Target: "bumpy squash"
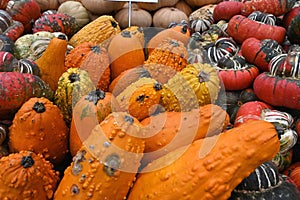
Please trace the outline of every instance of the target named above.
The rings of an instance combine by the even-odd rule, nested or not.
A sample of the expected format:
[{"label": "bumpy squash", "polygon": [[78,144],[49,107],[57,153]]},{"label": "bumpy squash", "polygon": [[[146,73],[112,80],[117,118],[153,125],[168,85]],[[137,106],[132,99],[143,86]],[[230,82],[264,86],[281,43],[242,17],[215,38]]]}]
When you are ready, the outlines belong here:
[{"label": "bumpy squash", "polygon": [[58,88],[55,92],[54,97],[54,103],[59,107],[61,111],[64,116],[64,119],[67,123],[69,125],[71,121],[72,115],[72,109],[75,105],[80,99],[83,96],[87,94],[93,90],[95,90],[95,87],[89,75],[86,71],[79,68],[70,68],[65,72],[63,73],[59,79]]},{"label": "bumpy squash", "polygon": [[8,119],[12,117],[23,104],[32,97],[45,97],[49,99],[53,101],[54,93],[50,88],[48,84],[47,84],[41,79],[37,76],[30,74],[21,73],[17,72],[0,72],[0,118],[4,117],[4,118]]},{"label": "bumpy squash", "polygon": [[[214,199],[225,200],[229,198],[233,189],[245,178],[261,164],[273,158],[279,149],[279,142],[276,130],[271,123],[263,121],[251,121],[239,127],[231,129],[220,134],[220,135],[197,140],[189,146],[178,149],[154,161],[142,170],[131,190],[128,198],[129,200],[160,199]],[[174,160],[177,155],[182,155],[178,159]],[[168,166],[161,168],[167,162]]]},{"label": "bumpy squash", "polygon": [[162,100],[161,102],[164,108],[168,111],[188,111],[198,107],[204,105],[215,102],[218,96],[220,89],[220,80],[218,76],[217,72],[215,68],[209,64],[194,63],[188,65],[182,70],[170,79],[167,83],[163,85],[162,94]]},{"label": "bumpy squash", "polygon": [[53,166],[50,162],[45,160],[41,154],[36,154],[32,152],[26,151],[22,151],[18,153],[13,153],[0,159],[0,166],[1,164],[0,173],[0,198],[3,199],[43,199],[48,200],[52,199],[58,183],[59,179],[58,173],[53,170]]},{"label": "bumpy squash", "polygon": [[208,104],[203,106],[199,109],[195,109],[188,112],[163,112],[156,115],[151,116],[141,121],[141,124],[144,125],[146,134],[145,143],[145,155],[143,156],[142,165],[145,165],[162,156],[178,148],[189,144],[196,140],[211,136],[220,134],[227,126],[229,122],[229,115],[220,107],[216,105],[212,104]]},{"label": "bumpy squash", "polygon": [[118,23],[112,16],[108,15],[103,15],[92,21],[87,24],[77,32],[70,38],[69,44],[75,47],[81,43],[84,42],[89,42],[87,41],[93,42],[97,44],[99,44],[108,39],[113,35],[117,34],[117,33],[121,32],[121,30],[118,24]]},{"label": "bumpy squash", "polygon": [[49,84],[50,88],[54,91],[57,89],[58,85],[58,81],[60,77],[65,71],[65,67],[64,63],[67,47],[67,43],[66,39],[67,38],[62,35],[58,38],[54,37],[50,42],[45,51],[41,57],[35,61],[39,68],[41,73],[41,77],[45,82]]},{"label": "bumpy squash", "polygon": [[120,112],[113,112],[100,124],[93,129],[89,137],[73,159],[73,161],[69,167],[65,170],[64,175],[55,193],[54,199],[58,200],[65,199],[87,199],[91,198],[100,199],[109,199],[113,200],[120,199],[125,199],[129,189],[135,179],[136,174],[143,154],[144,144],[142,137],[142,126],[137,120],[126,113]]},{"label": "bumpy squash", "polygon": [[12,123],[9,129],[10,134],[8,144],[11,152],[18,152],[22,150],[26,150],[41,154],[48,160],[55,164],[59,164],[65,159],[68,152],[68,146],[69,130],[64,120],[59,108],[55,105],[49,100],[45,98],[39,98],[35,97],[30,99],[23,104],[16,114]]},{"label": "bumpy squash", "polygon": [[113,95],[109,92],[105,92],[101,90],[96,89],[85,95],[78,101],[73,109],[72,115],[72,119],[70,127],[69,145],[71,154],[73,156],[75,156],[77,152],[81,147],[84,140],[88,138],[93,128],[100,123],[112,112],[118,110],[116,101]]}]

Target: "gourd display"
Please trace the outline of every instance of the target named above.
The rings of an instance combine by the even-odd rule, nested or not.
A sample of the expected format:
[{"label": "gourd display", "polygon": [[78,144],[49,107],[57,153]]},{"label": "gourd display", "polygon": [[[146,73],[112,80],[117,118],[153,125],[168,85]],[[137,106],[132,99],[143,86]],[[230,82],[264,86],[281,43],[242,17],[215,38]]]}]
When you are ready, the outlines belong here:
[{"label": "gourd display", "polygon": [[0,172],[0,186],[1,184],[0,197],[2,199],[44,199],[48,200],[52,199],[55,191],[57,187],[59,179],[59,173],[53,170],[53,166],[50,162],[45,160],[41,154],[37,154],[33,152],[27,151],[23,151],[16,153],[12,153],[7,156],[2,157],[0,160],[1,167]]},{"label": "gourd display", "polygon": [[112,16],[108,15],[101,15],[96,19],[90,22],[83,27],[74,34],[70,39],[68,43],[74,47],[78,46],[80,43],[85,42],[93,42],[97,44],[99,44],[108,39],[112,36],[121,32],[121,31],[120,27],[118,23]]},{"label": "gourd display", "polygon": [[[164,199],[182,199],[186,198],[197,199],[228,199],[235,188],[242,180],[248,176],[261,164],[273,158],[279,149],[279,140],[274,126],[268,122],[260,120],[246,123],[242,126],[225,131],[219,135],[197,140],[190,145],[171,152],[163,157],[159,158],[143,168],[129,194],[128,200],[143,199],[155,199],[159,198]],[[181,153],[181,158],[173,159]],[[164,166],[166,161],[169,165]]]},{"label": "gourd display", "polygon": [[43,81],[42,79],[37,76],[31,74],[16,72],[0,72],[0,86],[1,90],[0,91],[0,118],[12,118],[13,116],[23,104],[32,97],[45,97],[50,100],[53,100],[54,93],[51,89],[48,84]]},{"label": "gourd display", "polygon": [[89,75],[86,71],[79,68],[70,68],[60,76],[58,83],[58,87],[54,95],[54,102],[60,109],[64,117],[64,120],[68,123],[66,124],[70,125],[72,117],[73,108],[76,104],[82,97],[83,96],[96,89]]},{"label": "gourd display", "polygon": [[39,68],[41,72],[41,77],[45,82],[49,84],[50,88],[55,92],[58,87],[58,81],[61,75],[66,71],[65,68],[64,62],[67,48],[67,43],[66,38],[62,35],[61,35],[57,38],[55,37],[51,39],[51,40],[45,51],[40,58],[35,61]]},{"label": "gourd display", "polygon": [[115,111],[119,110],[114,96],[109,92],[105,92],[99,89],[96,89],[83,96],[75,105],[72,112],[72,119],[70,127],[69,145],[71,156],[75,156],[77,152],[81,147],[83,143],[88,137],[93,128],[100,123],[111,113]]},{"label": "gourd display", "polygon": [[143,133],[141,132],[142,126],[139,121],[126,113],[122,112],[113,112],[105,118],[103,122],[98,125],[96,125],[82,147],[73,158],[73,161],[69,167],[65,170],[64,175],[55,193],[54,198],[58,200],[67,198],[78,199],[83,199],[93,197],[100,199],[125,199],[128,192],[132,184],[134,183],[136,174],[144,151],[145,144],[142,138]]},{"label": "gourd display", "polygon": [[188,21],[188,16],[182,11],[174,7],[163,7],[156,11],[153,16],[153,25],[156,27],[164,28],[168,28],[170,24],[170,23],[174,22],[178,23],[183,20],[184,20]]},{"label": "gourd display", "polygon": [[24,150],[32,151],[38,154],[42,154],[44,158],[50,161],[54,164],[59,164],[65,159],[67,154],[69,150],[68,146],[69,130],[64,120],[59,108],[46,98],[42,97],[40,98],[34,97],[26,101],[18,111],[15,115],[13,122],[9,129],[10,136],[9,137],[9,142],[8,140],[10,152],[18,152]]}]

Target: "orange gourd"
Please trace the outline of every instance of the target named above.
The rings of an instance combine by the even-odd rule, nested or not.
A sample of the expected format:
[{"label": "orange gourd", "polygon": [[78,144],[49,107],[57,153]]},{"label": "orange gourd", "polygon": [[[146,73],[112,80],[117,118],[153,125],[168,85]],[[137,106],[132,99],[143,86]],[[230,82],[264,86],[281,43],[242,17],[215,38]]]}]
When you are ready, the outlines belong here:
[{"label": "orange gourd", "polygon": [[111,78],[113,79],[115,78],[124,71],[128,69],[130,69],[142,65],[145,59],[143,48],[143,46],[141,43],[139,38],[135,35],[131,34],[131,32],[127,31],[122,31],[121,33],[116,35],[112,38],[108,47],[108,52],[111,63]]},{"label": "orange gourd", "polygon": [[85,142],[83,146],[73,158],[73,161],[69,167],[65,170],[64,175],[55,193],[54,199],[58,200],[65,199],[86,199],[91,198],[112,200],[125,199],[130,187],[133,183],[144,151],[144,144],[141,131],[142,127],[138,120],[123,112],[113,112],[103,121],[92,130],[91,134]]},{"label": "orange gourd", "polygon": [[15,115],[12,124],[9,128],[9,141],[8,141],[10,152],[18,152],[24,150],[33,151],[33,152],[42,154],[45,158],[55,164],[60,164],[66,157],[69,151],[68,144],[69,130],[59,108],[46,98],[42,97],[41,98],[33,97],[24,103]]},{"label": "orange gourd", "polygon": [[41,154],[36,154],[32,152],[28,151],[19,151],[21,152],[11,154],[0,159],[0,199],[21,200],[39,199],[40,200],[51,200],[56,189],[58,184],[59,178],[59,173],[53,170],[53,166],[50,162],[45,160]]},{"label": "orange gourd", "polygon": [[40,70],[42,80],[49,84],[50,88],[54,91],[57,89],[58,85],[58,81],[61,75],[66,71],[64,63],[65,61],[65,57],[67,49],[67,43],[66,38],[64,35],[60,35],[60,36],[52,38],[46,49],[40,58],[38,58],[35,62],[38,66]]},{"label": "orange gourd", "polygon": [[143,158],[143,165],[152,161],[157,158],[162,156],[175,149],[185,145],[189,144],[193,141],[207,137],[220,134],[228,126],[229,120],[229,115],[220,107],[216,105],[212,104],[208,104],[204,106],[201,106],[200,109],[195,109],[188,112],[166,112],[160,113],[156,115],[151,116],[141,121],[141,124],[144,125],[147,136],[145,139],[145,154]]},{"label": "orange gourd", "polygon": [[142,170],[132,188],[127,200],[174,199],[186,199],[227,200],[230,196],[235,187],[261,164],[272,159],[279,150],[280,144],[277,133],[274,126],[268,122],[260,120],[250,121],[236,128],[231,129],[219,135],[197,140],[190,145],[178,149],[154,161]]},{"label": "orange gourd", "polygon": [[113,111],[118,110],[116,102],[113,95],[109,92],[105,92],[101,90],[97,89],[92,91],[88,94],[83,96],[76,104],[73,109],[71,125],[70,126],[70,135],[69,140],[70,152],[72,156],[75,156],[77,152],[81,147],[84,140],[88,138],[93,128],[100,123]]}]

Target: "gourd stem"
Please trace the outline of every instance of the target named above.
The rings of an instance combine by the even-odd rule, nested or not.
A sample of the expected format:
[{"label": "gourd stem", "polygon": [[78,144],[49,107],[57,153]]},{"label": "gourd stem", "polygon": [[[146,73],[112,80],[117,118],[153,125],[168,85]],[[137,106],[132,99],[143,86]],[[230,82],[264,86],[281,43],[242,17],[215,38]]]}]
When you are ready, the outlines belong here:
[{"label": "gourd stem", "polygon": [[44,103],[39,102],[35,102],[35,103],[32,108],[34,110],[38,113],[42,113],[45,112],[46,109]]},{"label": "gourd stem", "polygon": [[74,83],[75,81],[79,81],[80,79],[79,75],[75,73],[71,73],[69,76],[69,81],[70,79],[71,83]]},{"label": "gourd stem", "polygon": [[89,100],[87,101],[92,102],[95,104],[93,105],[97,105],[98,101],[105,98],[105,94],[106,94],[105,92],[99,89],[97,89],[95,90],[90,92],[85,98],[85,100]]},{"label": "gourd stem", "polygon": [[203,71],[200,71],[199,75],[198,73],[198,79],[200,83],[207,82],[208,82],[210,77],[209,78],[209,74]]},{"label": "gourd stem", "polygon": [[30,156],[32,155],[27,155],[29,156],[23,156],[20,163],[24,168],[28,168],[34,165],[34,161],[32,157]]}]

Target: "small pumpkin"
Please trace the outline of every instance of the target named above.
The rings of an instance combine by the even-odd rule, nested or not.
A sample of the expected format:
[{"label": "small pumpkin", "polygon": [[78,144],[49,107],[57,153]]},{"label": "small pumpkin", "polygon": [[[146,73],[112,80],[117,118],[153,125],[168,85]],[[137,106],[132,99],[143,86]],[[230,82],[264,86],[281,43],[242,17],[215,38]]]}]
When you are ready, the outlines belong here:
[{"label": "small pumpkin", "polygon": [[70,38],[69,43],[71,45],[74,47],[78,46],[80,43],[87,42],[93,42],[97,44],[99,44],[110,38],[113,35],[117,34],[121,32],[120,25],[119,27],[118,23],[112,16],[108,15],[101,15],[94,20],[90,22],[83,27],[79,30]]},{"label": "small pumpkin", "polygon": [[183,199],[187,197],[191,199],[228,199],[237,185],[261,164],[273,158],[279,149],[279,142],[275,128],[271,123],[264,121],[253,121],[247,123],[242,126],[230,129],[224,132],[219,135],[197,140],[189,145],[170,152],[166,155],[155,160],[143,168],[131,190],[128,196],[128,200],[145,199]]},{"label": "small pumpkin", "polygon": [[122,73],[124,71],[132,68],[137,67],[143,64],[145,60],[145,55],[143,49],[143,47],[138,37],[134,35],[133,35],[128,31],[122,31],[121,33],[114,36],[111,40],[107,50],[111,62],[110,66],[111,70],[111,78],[112,80]]},{"label": "small pumpkin", "polygon": [[63,199],[70,198],[83,199],[89,196],[96,197],[102,199],[125,199],[128,192],[135,179],[135,177],[139,167],[145,145],[143,139],[141,138],[143,133],[141,132],[142,126],[139,121],[126,113],[120,112],[113,112],[101,123],[93,128],[92,132],[74,158],[73,156],[73,161],[69,167],[65,170],[64,175],[54,195],[54,199]]},{"label": "small pumpkin", "polygon": [[59,6],[57,9],[57,13],[63,13],[68,15],[74,17],[79,27],[80,28],[81,28],[85,25],[90,22],[89,16],[87,10],[82,4],[81,2],[75,1],[67,1],[63,3],[59,5]]},{"label": "small pumpkin", "polygon": [[217,71],[213,66],[207,63],[194,63],[186,65],[186,67],[170,79],[167,83],[163,85],[162,94],[162,106],[168,111],[188,111],[210,103],[214,103],[217,99],[220,88],[220,80],[218,76]]},{"label": "small pumpkin", "polygon": [[65,64],[64,66],[66,52],[67,48],[67,43],[66,38],[62,35],[57,38],[56,37],[52,38],[50,42],[45,51],[41,57],[35,61],[39,68],[41,73],[41,78],[47,83],[48,83],[52,90],[55,91],[58,87],[58,82],[60,77],[65,71]]},{"label": "small pumpkin", "polygon": [[84,141],[88,138],[93,128],[104,120],[108,115],[114,111],[119,110],[114,96],[109,92],[105,92],[99,89],[96,89],[83,96],[76,104],[73,109],[72,114],[72,119],[70,127],[69,146],[72,157],[76,155],[77,152],[81,147]]},{"label": "small pumpkin", "polygon": [[64,120],[59,108],[46,98],[40,98],[34,97],[25,102],[16,114],[12,123],[9,129],[10,136],[9,137],[9,148],[11,152],[18,152],[24,150],[32,151],[38,154],[42,154],[45,158],[55,164],[59,164],[65,159],[68,152],[68,144],[69,130]]},{"label": "small pumpkin", "polygon": [[171,23],[173,22],[178,23],[183,20],[189,21],[188,20],[188,16],[182,11],[174,7],[163,7],[153,13],[153,26],[163,28],[168,28],[170,24]]},{"label": "small pumpkin", "polygon": [[64,117],[64,120],[68,123],[66,124],[70,125],[72,117],[72,109],[81,98],[93,90],[95,90],[95,86],[92,81],[89,75],[85,70],[78,68],[70,68],[60,76],[58,83],[58,87],[54,95],[54,102],[60,109]]},{"label": "small pumpkin", "polygon": [[1,187],[0,198],[3,199],[44,199],[48,200],[52,199],[55,191],[57,187],[59,180],[59,174],[53,169],[53,165],[48,161],[45,160],[41,154],[37,154],[33,152],[27,151],[22,151],[17,153],[13,153],[0,159],[1,168],[0,171],[0,183]]}]

